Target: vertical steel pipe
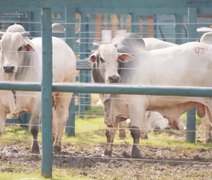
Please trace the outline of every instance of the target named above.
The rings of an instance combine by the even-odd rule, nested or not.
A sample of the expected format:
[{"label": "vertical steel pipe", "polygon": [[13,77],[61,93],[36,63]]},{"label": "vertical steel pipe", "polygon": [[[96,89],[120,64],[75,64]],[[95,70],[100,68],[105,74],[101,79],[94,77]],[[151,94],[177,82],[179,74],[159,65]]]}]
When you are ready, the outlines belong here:
[{"label": "vertical steel pipe", "polygon": [[42,127],[42,176],[47,177],[52,177],[52,158],[53,154],[52,141],[52,40],[51,19],[51,8],[47,8],[43,7],[41,12],[42,16],[42,78],[41,87],[42,109],[42,113],[41,117]]},{"label": "vertical steel pipe", "polygon": [[[187,122],[186,127],[187,125],[186,140],[188,142],[195,143],[196,137],[196,119],[195,117],[196,113],[195,109],[191,110],[190,110],[187,115]],[[197,17],[197,8],[188,8],[188,41],[195,41],[195,40],[197,37],[196,27]]]}]

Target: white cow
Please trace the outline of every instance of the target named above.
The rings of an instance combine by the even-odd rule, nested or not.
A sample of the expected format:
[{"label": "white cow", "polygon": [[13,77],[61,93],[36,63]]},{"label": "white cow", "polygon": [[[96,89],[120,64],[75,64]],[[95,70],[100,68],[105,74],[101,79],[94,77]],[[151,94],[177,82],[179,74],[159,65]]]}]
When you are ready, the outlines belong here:
[{"label": "white cow", "polygon": [[[14,102],[15,102],[14,95],[14,91],[5,91],[1,90],[0,99],[0,108],[1,106],[0,115],[0,133],[1,135],[4,130],[5,126],[5,121],[8,117],[12,118],[16,118],[18,113],[20,113],[21,112],[17,112],[16,106]],[[24,27],[18,24],[14,24],[14,25],[9,26],[6,31],[7,32],[17,32],[24,33],[27,35],[29,35],[29,32],[25,31]],[[0,77],[0,81],[3,81],[4,79],[2,75]],[[23,37],[29,40],[29,39],[27,36]],[[1,55],[1,49],[0,52],[0,59],[2,58]],[[1,39],[0,41],[0,50],[1,48]],[[10,112],[13,112],[13,114],[10,114]]]},{"label": "white cow", "polygon": [[[177,46],[177,44],[167,42],[154,38],[144,38],[144,39],[139,35],[137,34],[126,33],[118,35],[117,36],[113,38],[112,42],[117,46],[119,46],[119,48],[123,46],[125,48],[125,52],[131,51],[130,45],[127,43],[131,43],[132,45],[136,44],[142,49],[144,48],[148,50],[165,48],[166,47]],[[156,127],[156,128],[160,128],[161,130],[169,127],[167,123],[167,119],[162,117],[159,113],[155,112],[154,113],[150,113],[151,115],[148,121],[147,122],[149,123],[148,128],[148,132]],[[104,74],[104,68],[101,68],[101,64],[102,63],[97,63],[95,66],[95,63],[92,70],[92,74],[95,82],[100,82],[104,83],[107,81],[103,78],[102,74]],[[123,121],[119,123],[119,136],[120,138],[124,138],[126,133],[125,132],[124,128],[125,128],[130,124]],[[110,95],[100,95],[102,101],[105,109],[105,115],[109,113],[108,110],[109,102],[105,102],[103,101],[108,101],[109,98],[110,100]],[[172,128],[177,129],[184,130],[185,126],[181,119],[177,119],[172,124]],[[91,63],[93,57],[95,62],[96,53],[97,54],[101,53],[101,48],[98,48],[100,49],[90,56]],[[125,83],[127,79],[125,75],[124,77],[121,77],[123,83]],[[123,76],[122,70],[119,70],[119,75]],[[147,134],[143,132],[143,137],[147,138]],[[130,41],[125,42],[128,37]],[[116,80],[120,77],[116,76]],[[111,82],[113,77],[110,77]],[[99,64],[100,66],[100,67],[96,68]],[[145,113],[149,115],[149,112]],[[105,56],[108,54],[104,55]],[[147,117],[149,116],[144,116]]]},{"label": "white cow", "polygon": [[[111,82],[110,80],[113,75],[117,76],[118,68],[118,61],[124,62],[129,61],[133,62],[129,71],[124,70],[124,75],[127,79],[126,83],[132,84],[149,85],[160,85],[183,86],[203,86],[212,87],[212,80],[209,78],[212,74],[212,58],[210,54],[212,47],[204,43],[192,42],[177,46],[156,50],[149,51],[143,50],[135,43],[127,42],[117,47],[118,46],[107,45],[101,46],[101,50],[98,54],[95,62],[95,57],[91,57],[93,63],[98,62],[98,66],[104,69],[104,74],[101,74],[107,82]],[[119,120],[125,118],[130,118],[131,122],[131,133],[133,140],[132,157],[137,157],[141,154],[138,147],[140,138],[140,130],[145,130],[147,124],[144,117],[147,110],[159,112],[170,121],[178,119],[180,115],[192,108],[197,107],[197,113],[199,117],[205,117],[206,129],[206,139],[208,142],[212,140],[212,118],[211,111],[212,103],[211,98],[172,97],[137,95],[111,95],[110,98],[115,100],[110,102],[108,112],[113,112],[106,115],[105,121],[108,127],[106,134],[108,141],[105,151],[105,154],[111,154],[114,135],[114,127],[116,127]],[[116,71],[111,72],[111,67]],[[106,46],[111,46],[109,50]]]},{"label": "white cow", "polygon": [[[5,81],[34,82],[40,82],[42,73],[42,38],[35,38],[31,40],[25,36],[29,34],[25,32],[16,32],[8,32],[2,33],[1,52],[2,56],[0,60],[1,66],[1,76]],[[70,47],[62,40],[58,38],[52,37],[53,50],[53,82],[75,82],[76,64],[76,59],[74,53]],[[31,112],[30,125],[30,130],[33,136],[32,151],[34,153],[39,153],[39,148],[37,140],[38,131],[39,127],[39,121],[41,110],[41,101],[39,92],[20,92],[16,91],[14,96],[16,106],[19,111],[24,111]],[[61,152],[61,142],[64,128],[68,115],[68,109],[72,93],[55,92],[53,95],[53,130],[54,148],[54,152]]]}]

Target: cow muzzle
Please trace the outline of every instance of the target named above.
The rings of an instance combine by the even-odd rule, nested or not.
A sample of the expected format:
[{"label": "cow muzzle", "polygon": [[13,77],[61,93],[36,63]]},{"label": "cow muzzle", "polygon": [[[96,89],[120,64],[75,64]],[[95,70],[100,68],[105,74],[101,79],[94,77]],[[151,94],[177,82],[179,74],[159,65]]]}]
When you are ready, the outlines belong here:
[{"label": "cow muzzle", "polygon": [[109,76],[108,78],[110,83],[118,83],[120,80],[120,76],[114,75],[113,76]]},{"label": "cow muzzle", "polygon": [[3,69],[5,73],[14,73],[14,71],[15,67],[13,66],[3,66]]}]

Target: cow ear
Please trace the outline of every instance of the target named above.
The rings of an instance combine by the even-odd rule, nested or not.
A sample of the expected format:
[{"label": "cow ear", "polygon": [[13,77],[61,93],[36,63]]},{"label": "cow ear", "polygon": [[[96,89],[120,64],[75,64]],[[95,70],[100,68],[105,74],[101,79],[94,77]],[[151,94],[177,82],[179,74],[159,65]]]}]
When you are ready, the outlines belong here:
[{"label": "cow ear", "polygon": [[93,42],[93,49],[96,50],[99,48],[100,44],[101,43],[95,42]]},{"label": "cow ear", "polygon": [[94,64],[97,60],[97,57],[95,53],[93,54],[91,54],[88,59],[88,61],[90,64]]},{"label": "cow ear", "polygon": [[25,37],[29,37],[30,36],[30,32],[26,31],[22,32],[21,33],[24,38]]},{"label": "cow ear", "polygon": [[31,46],[33,45],[27,44],[24,46],[24,50],[28,52],[32,52],[36,50]]},{"label": "cow ear", "polygon": [[119,53],[118,57],[118,61],[122,62],[126,62],[133,61],[134,60],[134,56],[126,53]]}]

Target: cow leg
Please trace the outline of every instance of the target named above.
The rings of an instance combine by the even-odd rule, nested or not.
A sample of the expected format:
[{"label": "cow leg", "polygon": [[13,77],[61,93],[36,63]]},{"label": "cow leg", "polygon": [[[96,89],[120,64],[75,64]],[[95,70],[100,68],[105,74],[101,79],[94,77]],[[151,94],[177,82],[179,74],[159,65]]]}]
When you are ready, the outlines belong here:
[{"label": "cow leg", "polygon": [[35,114],[32,114],[30,119],[29,128],[29,129],[31,133],[33,138],[32,142],[31,151],[34,154],[39,154],[40,152],[39,146],[38,144],[38,140],[39,124],[39,115]]},{"label": "cow leg", "polygon": [[115,134],[118,126],[118,122],[117,124],[116,122],[114,126],[109,126],[107,125],[106,131],[105,133],[107,141],[106,147],[105,148],[104,155],[112,156],[110,155],[112,155],[112,151]]},{"label": "cow leg", "polygon": [[120,122],[119,125],[119,138],[122,139],[126,138],[126,128],[130,128],[126,126],[128,125],[126,121],[122,121],[124,122]]},{"label": "cow leg", "polygon": [[133,145],[131,155],[132,158],[139,158],[140,156],[140,150],[139,145],[140,141],[141,133],[138,127],[133,127],[132,125],[131,130],[131,135],[133,139]]},{"label": "cow leg", "polygon": [[207,107],[206,108],[206,113],[205,120],[206,134],[206,143],[212,143],[212,116],[211,112],[212,114],[212,109],[211,109]]},{"label": "cow leg", "polygon": [[[126,137],[126,130],[122,128],[120,129],[119,130],[119,138],[121,139],[125,139]],[[120,128],[120,127],[119,126],[119,128]]]},{"label": "cow leg", "polygon": [[140,149],[139,147],[141,135],[141,131],[147,131],[147,122],[145,122],[146,103],[146,99],[144,97],[144,99],[140,97],[136,96],[133,96],[132,100],[129,105],[129,115],[131,122],[131,135],[133,139],[133,143],[131,155],[132,158],[139,158],[140,156]]},{"label": "cow leg", "polygon": [[3,107],[2,106],[4,105],[0,105],[0,109],[1,107],[0,112],[0,135],[2,135],[4,131],[5,127],[6,116],[6,112],[5,112]]},{"label": "cow leg", "polygon": [[56,154],[61,152],[61,143],[64,129],[68,116],[69,110],[69,106],[72,95],[71,93],[59,93],[55,98],[56,105],[55,103],[54,106],[55,116],[53,117],[54,125],[54,133],[55,131],[54,138],[53,146],[54,150],[54,154],[55,152]]}]

